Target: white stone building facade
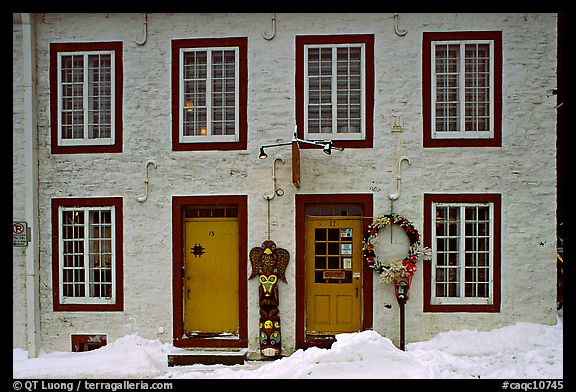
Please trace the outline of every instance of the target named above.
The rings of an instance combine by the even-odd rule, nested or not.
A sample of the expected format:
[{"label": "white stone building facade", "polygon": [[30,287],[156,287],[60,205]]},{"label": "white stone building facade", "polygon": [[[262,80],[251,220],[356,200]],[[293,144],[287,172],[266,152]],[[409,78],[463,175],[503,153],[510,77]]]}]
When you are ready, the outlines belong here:
[{"label": "white stone building facade", "polygon": [[[234,14],[45,13],[13,15],[13,220],[27,222],[31,238],[27,246],[13,247],[13,346],[27,348],[32,356],[39,350],[72,350],[74,335],[105,335],[108,342],[133,333],[190,348],[245,349],[258,358],[259,336],[258,281],[250,276],[249,251],[269,238],[291,254],[285,282],[278,282],[283,354],[329,341],[326,337],[347,328],[320,329],[321,318],[353,317],[351,330],[373,329],[399,344],[399,311],[392,286],[379,282],[357,248],[372,217],[393,212],[408,218],[420,232],[423,244],[433,249],[432,261],[418,260],[406,308],[406,341],[420,341],[446,330],[466,328],[484,330],[523,321],[553,324],[556,318],[556,98],[557,14],[303,14],[238,13]],[[234,271],[233,306],[215,300],[211,311],[189,312],[188,260],[207,258],[210,248],[191,257],[188,225],[207,211],[215,217],[224,205],[223,218],[233,218]],[[348,305],[316,290],[311,275],[321,254],[343,282],[356,289]],[[268,160],[258,160],[260,146],[292,141],[295,129],[300,140],[333,140],[332,155],[301,146],[299,188],[292,183],[292,151],[289,146],[267,147]],[[382,230],[377,254],[383,261],[404,254],[408,243],[401,230]],[[236,324],[229,335],[195,328],[196,317],[213,318],[228,306],[234,308]],[[341,236],[338,251],[321,250],[323,223],[342,232],[354,226],[352,258]],[[325,303],[343,314],[320,310]],[[216,284],[210,288],[215,294],[225,290]],[[347,278],[357,260],[357,275]],[[263,195],[276,195],[268,202]]]}]

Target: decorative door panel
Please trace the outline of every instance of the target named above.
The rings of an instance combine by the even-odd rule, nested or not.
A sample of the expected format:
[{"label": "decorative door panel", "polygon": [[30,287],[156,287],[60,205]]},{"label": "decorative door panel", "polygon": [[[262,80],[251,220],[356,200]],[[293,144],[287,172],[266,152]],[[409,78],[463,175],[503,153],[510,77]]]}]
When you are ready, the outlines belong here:
[{"label": "decorative door panel", "polygon": [[238,259],[239,255],[238,242],[238,218],[185,218],[185,265],[183,290],[184,302],[184,333],[188,336],[214,336],[230,334],[237,335],[239,331],[239,309],[238,305],[239,295]]},{"label": "decorative door panel", "polygon": [[362,217],[313,217],[307,216],[305,221],[306,229],[305,277],[306,301],[306,334],[310,336],[332,335],[344,332],[355,332],[361,330],[362,288]]}]

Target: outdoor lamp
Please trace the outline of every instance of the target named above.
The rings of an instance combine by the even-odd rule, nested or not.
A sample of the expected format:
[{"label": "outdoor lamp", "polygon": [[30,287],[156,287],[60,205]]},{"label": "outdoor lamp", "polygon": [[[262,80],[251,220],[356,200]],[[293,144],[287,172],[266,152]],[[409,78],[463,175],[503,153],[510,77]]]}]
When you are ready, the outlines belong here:
[{"label": "outdoor lamp", "polygon": [[265,145],[261,145],[259,153],[259,159],[266,159],[267,155],[264,150],[265,148],[282,146],[291,145],[293,142],[310,145],[318,147],[322,147],[322,151],[327,155],[331,155],[332,149],[342,151],[345,149],[333,146],[332,140],[317,140],[312,141],[298,138],[295,132],[293,138],[291,142],[287,142]]},{"label": "outdoor lamp", "polygon": [[264,148],[262,145],[260,148],[259,159],[265,159],[267,158],[267,154],[265,153]]}]

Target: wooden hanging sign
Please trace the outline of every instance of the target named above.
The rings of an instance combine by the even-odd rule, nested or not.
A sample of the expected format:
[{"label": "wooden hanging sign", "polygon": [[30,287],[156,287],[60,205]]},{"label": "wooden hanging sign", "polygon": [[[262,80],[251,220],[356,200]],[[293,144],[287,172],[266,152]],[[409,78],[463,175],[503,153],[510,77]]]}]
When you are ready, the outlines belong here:
[{"label": "wooden hanging sign", "polygon": [[300,148],[298,143],[295,139],[292,142],[292,183],[296,188],[300,188],[301,184],[300,179]]}]

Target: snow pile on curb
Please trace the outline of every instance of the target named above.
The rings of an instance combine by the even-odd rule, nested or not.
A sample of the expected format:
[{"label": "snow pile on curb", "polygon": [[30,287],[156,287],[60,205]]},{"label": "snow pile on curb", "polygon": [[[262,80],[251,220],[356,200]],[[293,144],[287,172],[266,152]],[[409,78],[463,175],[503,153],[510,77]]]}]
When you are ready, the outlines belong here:
[{"label": "snow pile on curb", "polygon": [[483,332],[472,330],[452,331],[439,334],[428,341],[408,344],[407,351],[415,358],[433,368],[437,377],[446,378],[460,378],[468,376],[483,378],[540,378],[561,379],[563,375],[563,323],[559,318],[555,326],[521,322],[514,325]]},{"label": "snow pile on curb", "polygon": [[153,378],[162,376],[166,370],[167,354],[173,350],[173,346],[169,343],[164,344],[157,340],[148,340],[136,335],[127,335],[99,349],[86,352],[60,352],[46,353],[42,351],[37,359],[25,359],[27,355],[13,355],[13,378]]},{"label": "snow pile on curb", "polygon": [[330,349],[313,348],[296,350],[291,356],[274,361],[250,361],[243,365],[195,365],[179,367],[167,367],[167,355],[182,350],[167,343],[162,343],[158,340],[148,340],[135,335],[125,336],[97,350],[79,353],[63,352],[43,353],[37,358],[27,360],[25,350],[13,349],[13,378],[161,378],[182,379],[213,378],[253,379],[292,378],[499,378],[512,379],[516,378],[559,379],[563,377],[563,322],[559,318],[557,324],[553,326],[530,323],[522,323],[485,332],[470,330],[453,331],[442,333],[427,341],[407,344],[405,352],[397,349],[390,340],[371,330],[355,333],[339,334]]}]

